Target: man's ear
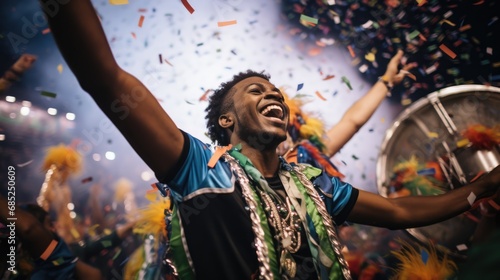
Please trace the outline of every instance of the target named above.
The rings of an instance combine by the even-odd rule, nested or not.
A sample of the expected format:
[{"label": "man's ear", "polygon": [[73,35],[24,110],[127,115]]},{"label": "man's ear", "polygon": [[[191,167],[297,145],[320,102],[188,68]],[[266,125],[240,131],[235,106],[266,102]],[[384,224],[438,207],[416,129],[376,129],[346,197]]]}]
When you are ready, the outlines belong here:
[{"label": "man's ear", "polygon": [[223,128],[228,129],[226,128],[231,128],[234,124],[233,120],[233,116],[229,113],[228,114],[224,114],[220,116],[219,117],[218,121],[220,126]]}]

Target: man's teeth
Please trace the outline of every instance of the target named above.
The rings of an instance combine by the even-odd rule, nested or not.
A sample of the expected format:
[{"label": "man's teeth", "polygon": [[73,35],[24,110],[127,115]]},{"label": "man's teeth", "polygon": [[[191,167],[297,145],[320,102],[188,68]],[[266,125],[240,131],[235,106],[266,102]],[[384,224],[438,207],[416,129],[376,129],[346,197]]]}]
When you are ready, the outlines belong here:
[{"label": "man's teeth", "polygon": [[276,114],[274,114],[278,117],[281,117],[282,115],[282,108],[276,105],[269,105],[271,106],[267,106],[262,112],[263,115],[267,115],[273,110],[277,110],[280,112]]}]

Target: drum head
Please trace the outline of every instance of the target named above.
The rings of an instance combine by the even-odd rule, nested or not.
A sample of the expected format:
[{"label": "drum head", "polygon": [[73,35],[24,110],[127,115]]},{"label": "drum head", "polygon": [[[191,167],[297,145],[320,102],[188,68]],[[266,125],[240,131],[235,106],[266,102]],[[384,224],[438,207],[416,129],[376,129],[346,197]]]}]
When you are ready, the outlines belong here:
[{"label": "drum head", "polygon": [[[387,130],[381,149],[377,164],[377,184],[380,195],[387,197],[406,195],[432,195],[449,191],[467,184],[483,171],[488,172],[500,163],[500,154],[498,145],[494,145],[492,149],[477,149],[464,140],[462,132],[476,124],[491,127],[500,125],[500,88],[480,85],[462,85],[450,87],[434,92],[412,104],[397,117],[392,127]],[[407,232],[420,241],[435,243],[439,249],[456,256],[464,257],[480,216],[477,210],[472,210],[467,213],[430,226],[408,229]],[[406,172],[411,169],[418,175],[411,177]],[[431,187],[421,189],[422,185]]]}]

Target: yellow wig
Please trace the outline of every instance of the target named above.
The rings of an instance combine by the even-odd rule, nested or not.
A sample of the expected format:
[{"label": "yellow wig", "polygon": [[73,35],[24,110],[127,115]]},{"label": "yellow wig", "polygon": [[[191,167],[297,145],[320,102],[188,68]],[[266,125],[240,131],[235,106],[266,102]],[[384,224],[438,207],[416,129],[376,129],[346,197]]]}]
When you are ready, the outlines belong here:
[{"label": "yellow wig", "polygon": [[82,166],[82,158],[80,154],[74,149],[70,147],[63,144],[58,145],[49,147],[47,150],[42,167],[42,171],[46,172],[50,169],[51,165],[55,165],[58,168],[65,168],[69,170],[73,174],[77,173],[81,170]]},{"label": "yellow wig", "polygon": [[442,280],[451,278],[457,272],[457,266],[454,261],[449,258],[447,254],[445,254],[441,257],[438,256],[435,246],[432,244],[426,248],[422,246],[418,245],[415,247],[406,242],[399,240],[403,247],[398,251],[392,251],[392,253],[400,262],[396,269],[392,279],[394,280],[398,279],[417,280]]}]

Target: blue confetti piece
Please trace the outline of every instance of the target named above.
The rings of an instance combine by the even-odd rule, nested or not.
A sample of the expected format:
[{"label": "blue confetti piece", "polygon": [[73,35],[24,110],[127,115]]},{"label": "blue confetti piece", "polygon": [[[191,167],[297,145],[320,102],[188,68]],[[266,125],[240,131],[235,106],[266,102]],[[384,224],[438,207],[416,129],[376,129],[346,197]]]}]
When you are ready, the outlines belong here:
[{"label": "blue confetti piece", "polygon": [[298,84],[297,89],[297,91],[301,90],[303,87],[303,83],[299,83],[301,84]]},{"label": "blue confetti piece", "polygon": [[428,260],[429,256],[427,251],[425,249],[421,249],[421,257],[424,264],[426,264]]},{"label": "blue confetti piece", "polygon": [[422,169],[417,171],[417,174],[420,175],[435,175],[436,172],[434,168],[428,168],[426,169]]}]

